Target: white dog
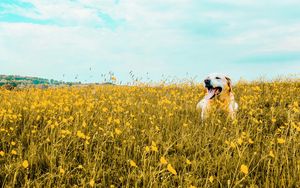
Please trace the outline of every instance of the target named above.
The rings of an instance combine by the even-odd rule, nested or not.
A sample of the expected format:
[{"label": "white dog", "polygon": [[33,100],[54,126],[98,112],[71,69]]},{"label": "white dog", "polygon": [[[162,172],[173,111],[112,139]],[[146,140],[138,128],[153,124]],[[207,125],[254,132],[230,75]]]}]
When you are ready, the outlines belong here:
[{"label": "white dog", "polygon": [[204,81],[204,87],[206,88],[207,92],[205,96],[197,105],[197,109],[201,109],[201,116],[202,120],[208,117],[208,115],[214,111],[222,110],[226,112],[228,112],[232,119],[233,117],[234,119],[237,109],[238,111],[238,105],[235,101],[234,99],[234,95],[232,91],[232,83],[230,78],[222,74],[219,74],[216,73],[208,75]]}]

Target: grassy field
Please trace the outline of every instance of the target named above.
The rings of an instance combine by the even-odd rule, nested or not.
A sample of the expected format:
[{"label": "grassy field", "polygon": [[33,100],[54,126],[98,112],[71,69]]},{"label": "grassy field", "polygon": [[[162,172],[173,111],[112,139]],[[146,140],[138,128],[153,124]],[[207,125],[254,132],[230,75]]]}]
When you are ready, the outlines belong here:
[{"label": "grassy field", "polygon": [[300,187],[300,181],[300,81],[286,81],[239,83],[233,88],[240,107],[236,120],[232,121],[222,114],[217,114],[204,122],[200,122],[200,114],[195,108],[199,99],[204,96],[204,89],[199,85],[193,86],[182,84],[154,87],[99,86],[40,89],[27,89],[16,91],[0,90],[0,185],[6,187],[167,187]]}]

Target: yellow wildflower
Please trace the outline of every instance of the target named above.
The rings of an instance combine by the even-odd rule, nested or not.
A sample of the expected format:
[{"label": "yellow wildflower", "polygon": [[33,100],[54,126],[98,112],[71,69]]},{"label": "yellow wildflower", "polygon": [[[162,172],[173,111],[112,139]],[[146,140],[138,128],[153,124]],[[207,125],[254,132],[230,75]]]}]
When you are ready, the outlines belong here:
[{"label": "yellow wildflower", "polygon": [[253,144],[254,142],[250,137],[248,140],[249,144]]},{"label": "yellow wildflower", "polygon": [[132,160],[129,161],[131,166],[133,167],[137,167],[136,163]]},{"label": "yellow wildflower", "polygon": [[22,166],[25,168],[28,168],[29,164],[27,160],[25,160],[22,162]]},{"label": "yellow wildflower", "polygon": [[146,152],[149,152],[150,151],[150,147],[148,146],[146,146],[145,149]]},{"label": "yellow wildflower", "polygon": [[190,160],[188,159],[186,159],[186,163],[189,165],[191,165],[192,164]]},{"label": "yellow wildflower", "polygon": [[238,138],[237,142],[240,146],[243,142],[244,141],[240,138]]},{"label": "yellow wildflower", "polygon": [[16,150],[12,150],[11,153],[11,154],[16,155],[17,155],[17,151]]},{"label": "yellow wildflower", "polygon": [[230,147],[232,148],[236,148],[236,144],[234,142],[230,142]]},{"label": "yellow wildflower", "polygon": [[117,128],[116,127],[115,132],[118,136],[119,135],[123,132],[119,129]]},{"label": "yellow wildflower", "polygon": [[85,134],[80,131],[79,132],[78,130],[76,135],[80,138],[86,139],[84,138],[86,138]]},{"label": "yellow wildflower", "polygon": [[151,150],[155,152],[158,152],[158,148],[155,146],[151,146]]},{"label": "yellow wildflower", "polygon": [[277,143],[282,144],[284,144],[286,142],[285,139],[281,138],[278,138],[277,141]]},{"label": "yellow wildflower", "polygon": [[168,164],[167,166],[167,170],[173,174],[173,175],[177,175],[177,173],[175,169],[173,168],[171,164]]},{"label": "yellow wildflower", "polygon": [[158,149],[155,142],[153,140],[152,143],[151,150],[155,152],[158,152]]},{"label": "yellow wildflower", "polygon": [[115,124],[119,125],[121,121],[119,119],[115,119],[114,122]]},{"label": "yellow wildflower", "polygon": [[240,171],[246,175],[249,173],[249,170],[247,166],[243,164],[242,164],[240,168]]},{"label": "yellow wildflower", "polygon": [[166,157],[161,157],[160,159],[160,163],[163,164],[167,164],[168,163],[166,159],[164,158]]},{"label": "yellow wildflower", "polygon": [[64,172],[66,171],[62,168],[60,168],[59,172],[62,174],[66,173]]},{"label": "yellow wildflower", "polygon": [[94,188],[95,182],[92,178],[89,183],[89,184],[92,188],[93,186]]}]

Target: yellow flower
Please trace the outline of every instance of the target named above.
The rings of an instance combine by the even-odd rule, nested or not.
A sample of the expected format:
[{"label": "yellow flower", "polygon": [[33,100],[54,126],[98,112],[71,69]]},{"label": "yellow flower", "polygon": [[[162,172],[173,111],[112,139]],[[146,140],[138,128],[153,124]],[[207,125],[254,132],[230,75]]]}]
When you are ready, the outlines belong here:
[{"label": "yellow flower", "polygon": [[210,175],[209,180],[211,183],[214,181],[214,177],[212,176],[211,177]]},{"label": "yellow flower", "polygon": [[230,147],[232,148],[236,148],[236,144],[234,142],[230,142]]},{"label": "yellow flower", "polygon": [[48,120],[47,122],[47,126],[48,125],[52,124],[52,120]]},{"label": "yellow flower", "polygon": [[164,158],[166,157],[161,157],[160,159],[160,163],[163,164],[167,164],[168,163],[166,159]]},{"label": "yellow flower", "polygon": [[12,141],[11,144],[13,146],[17,145],[16,144],[16,142]]},{"label": "yellow flower", "polygon": [[133,167],[137,167],[136,163],[132,160],[130,160],[130,165]]},{"label": "yellow flower", "polygon": [[22,164],[22,165],[24,168],[28,168],[29,164],[27,160],[24,160]]},{"label": "yellow flower", "polygon": [[248,141],[250,143],[248,144],[253,144],[254,142],[250,137]]},{"label": "yellow flower", "polygon": [[249,170],[247,166],[243,164],[242,164],[240,168],[240,171],[246,175],[249,173]]},{"label": "yellow flower", "polygon": [[277,141],[279,144],[284,144],[285,143],[285,139],[281,138],[278,138]]},{"label": "yellow flower", "polygon": [[190,187],[188,188],[196,188],[196,186],[190,185]]},{"label": "yellow flower", "polygon": [[16,150],[12,150],[11,153],[11,154],[16,155],[17,155],[17,151]]},{"label": "yellow flower", "polygon": [[78,165],[78,167],[76,168],[83,169],[83,166],[82,165]]},{"label": "yellow flower", "polygon": [[173,174],[173,175],[177,175],[177,173],[175,169],[173,168],[171,164],[168,164],[167,166],[167,170]]},{"label": "yellow flower", "polygon": [[76,135],[80,138],[86,139],[84,138],[86,138],[85,134],[80,131],[79,132],[78,130]]},{"label": "yellow flower", "polygon": [[158,152],[158,149],[155,142],[153,140],[152,143],[151,150],[155,152]]},{"label": "yellow flower", "polygon": [[[300,127],[295,124],[297,123],[291,122],[291,126],[297,130],[298,131],[300,131]],[[299,123],[299,125],[300,125],[300,124]]]},{"label": "yellow flower", "polygon": [[0,151],[0,156],[2,156],[2,158],[5,154],[5,152],[4,151]]},{"label": "yellow flower", "polygon": [[156,144],[153,140],[151,143],[152,146],[156,146]]},{"label": "yellow flower", "polygon": [[275,156],[272,150],[269,152],[269,156],[273,157],[274,159],[275,157]]},{"label": "yellow flower", "polygon": [[66,171],[62,168],[60,168],[59,172],[62,174],[66,173],[64,172]]},{"label": "yellow flower", "polygon": [[244,141],[240,138],[238,138],[237,142],[240,146],[243,142]]},{"label": "yellow flower", "polygon": [[155,152],[158,152],[158,148],[155,146],[151,146],[151,150]]},{"label": "yellow flower", "polygon": [[89,184],[92,188],[93,186],[94,188],[95,182],[92,178],[89,183]]},{"label": "yellow flower", "polygon": [[121,121],[119,119],[115,119],[114,122],[115,123],[118,125],[119,125]]},{"label": "yellow flower", "polygon": [[148,146],[146,146],[145,149],[146,152],[149,152],[150,151],[150,147]]},{"label": "yellow flower", "polygon": [[272,123],[276,123],[274,122],[278,121],[274,118],[271,119]]},{"label": "yellow flower", "polygon": [[115,132],[118,136],[119,135],[123,132],[119,129],[117,128],[116,127]]},{"label": "yellow flower", "polygon": [[189,165],[191,165],[192,164],[190,160],[188,159],[186,159],[186,163]]}]

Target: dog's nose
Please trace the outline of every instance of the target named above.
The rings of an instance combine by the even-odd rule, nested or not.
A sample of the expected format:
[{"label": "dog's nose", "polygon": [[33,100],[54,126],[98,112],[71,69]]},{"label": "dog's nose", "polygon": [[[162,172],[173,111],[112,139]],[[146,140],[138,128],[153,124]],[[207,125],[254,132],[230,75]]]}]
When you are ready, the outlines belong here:
[{"label": "dog's nose", "polygon": [[210,79],[205,79],[204,82],[205,84],[209,84],[210,83]]}]

